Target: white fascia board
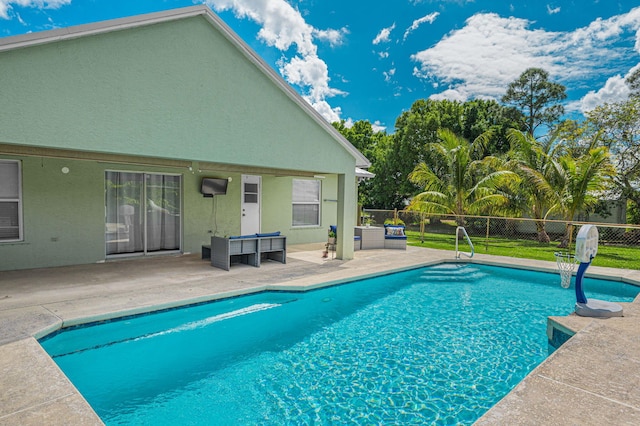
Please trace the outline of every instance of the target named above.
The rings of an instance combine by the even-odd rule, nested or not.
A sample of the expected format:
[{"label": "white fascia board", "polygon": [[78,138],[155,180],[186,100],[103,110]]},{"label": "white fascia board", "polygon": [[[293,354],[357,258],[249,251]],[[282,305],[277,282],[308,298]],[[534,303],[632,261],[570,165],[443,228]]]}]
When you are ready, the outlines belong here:
[{"label": "white fascia board", "polygon": [[356,177],[361,178],[371,178],[375,177],[375,174],[361,168],[356,167],[355,169],[355,173]]},{"label": "white fascia board", "polygon": [[57,29],[38,32],[15,36],[0,38],[0,52],[8,50],[16,49],[83,37],[133,28],[165,22],[201,15],[206,6],[194,6],[185,8],[128,17]]},{"label": "white fascia board", "polygon": [[356,160],[356,167],[366,168],[371,165],[370,161],[345,138],[306,101],[250,47],[218,16],[205,6],[205,15],[211,22],[216,27],[250,60],[263,72],[300,107],[309,115],[348,151]]}]

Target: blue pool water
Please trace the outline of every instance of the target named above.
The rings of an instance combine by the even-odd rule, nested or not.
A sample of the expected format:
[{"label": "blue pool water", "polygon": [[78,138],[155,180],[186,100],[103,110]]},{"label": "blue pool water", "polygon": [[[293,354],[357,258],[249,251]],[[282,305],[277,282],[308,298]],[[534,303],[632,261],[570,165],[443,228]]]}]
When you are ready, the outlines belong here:
[{"label": "blue pool water", "polygon": [[[515,386],[548,355],[546,316],[570,314],[575,304],[575,291],[561,288],[558,275],[476,265],[445,264],[303,293],[269,292],[65,330],[42,340],[42,345],[107,424],[287,424],[404,423],[471,424]],[[585,279],[587,297],[617,301],[632,301],[640,288],[611,281]]]}]

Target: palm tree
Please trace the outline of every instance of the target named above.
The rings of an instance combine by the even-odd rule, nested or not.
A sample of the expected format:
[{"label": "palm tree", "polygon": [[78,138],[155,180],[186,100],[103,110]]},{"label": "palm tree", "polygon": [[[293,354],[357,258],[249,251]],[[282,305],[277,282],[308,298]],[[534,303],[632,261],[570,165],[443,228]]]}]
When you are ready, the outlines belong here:
[{"label": "palm tree", "polygon": [[535,221],[537,233],[537,240],[541,243],[549,243],[550,239],[545,228],[545,220],[547,216],[558,204],[557,184],[555,184],[558,167],[554,158],[559,154],[560,145],[556,141],[554,136],[550,137],[543,141],[538,141],[532,134],[512,129],[506,134],[511,146],[509,154],[510,160],[510,167],[522,178],[521,193],[526,202],[524,206],[526,211]]},{"label": "palm tree", "polygon": [[464,215],[482,213],[490,211],[497,213],[507,200],[504,195],[497,191],[498,187],[514,181],[518,177],[512,172],[504,169],[496,170],[496,166],[501,161],[493,156],[480,159],[491,133],[486,131],[471,143],[447,129],[442,129],[437,132],[440,142],[427,144],[426,148],[432,153],[437,167],[435,171],[423,162],[419,163],[409,175],[410,181],[424,188],[424,192],[415,196],[407,209],[427,213],[441,213],[455,215],[457,224],[464,225]]},{"label": "palm tree", "polygon": [[[565,218],[569,222],[573,221],[576,213],[584,208],[595,204],[598,200],[597,196],[607,189],[609,183],[616,172],[610,160],[608,149],[603,146],[597,147],[598,135],[596,135],[585,153],[575,159],[569,152],[558,159],[558,169],[560,196],[560,206]],[[568,248],[571,227],[568,223],[566,233],[559,247]]]}]

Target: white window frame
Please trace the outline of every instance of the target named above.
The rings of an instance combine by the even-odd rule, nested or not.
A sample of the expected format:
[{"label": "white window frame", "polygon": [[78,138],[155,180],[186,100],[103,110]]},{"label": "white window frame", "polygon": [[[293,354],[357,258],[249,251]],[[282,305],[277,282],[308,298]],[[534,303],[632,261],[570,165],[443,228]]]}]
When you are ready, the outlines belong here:
[{"label": "white window frame", "polygon": [[[321,181],[316,179],[292,179],[292,227],[296,228],[307,227],[317,227],[321,225],[321,198],[322,188]],[[317,223],[312,223],[296,224],[296,219],[294,213],[295,206],[299,206],[302,205],[318,205],[318,212]],[[296,182],[305,182],[306,185],[309,182],[315,182],[317,186],[317,200],[306,200],[296,199]]]},{"label": "white window frame", "polygon": [[[17,164],[17,174],[18,198],[12,198],[4,197],[0,196],[0,202],[13,202],[17,203],[18,227],[18,238],[6,239],[0,239],[0,244],[10,242],[23,241],[23,224],[22,201],[22,175],[21,162],[18,160],[0,159],[0,168],[4,164]],[[1,223],[0,227],[2,227]]]}]

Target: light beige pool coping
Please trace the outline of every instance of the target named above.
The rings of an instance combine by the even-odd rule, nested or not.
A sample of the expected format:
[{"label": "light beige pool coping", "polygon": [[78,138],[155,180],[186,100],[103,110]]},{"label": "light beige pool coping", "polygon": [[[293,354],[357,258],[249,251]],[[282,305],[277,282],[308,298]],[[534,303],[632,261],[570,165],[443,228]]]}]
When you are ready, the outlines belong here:
[{"label": "light beige pool coping", "polygon": [[[227,272],[212,267],[195,255],[188,255],[109,262],[101,264],[0,273],[0,425],[42,425],[101,424],[100,420],[83,398],[39,345],[36,339],[64,326],[265,290],[303,290],[348,281],[356,278],[455,260],[452,252],[410,247],[406,250],[378,250],[358,251],[352,261],[327,260],[321,257],[321,245],[291,246],[286,265],[274,262],[264,263],[259,269],[244,265],[237,265]],[[550,327],[577,334],[527,376],[520,384],[476,423],[484,425],[640,424],[640,303],[625,304],[625,317],[604,320],[575,317],[549,318]],[[471,262],[556,272],[556,263],[483,255],[476,255]],[[640,284],[640,271],[591,267],[587,275]]]}]

